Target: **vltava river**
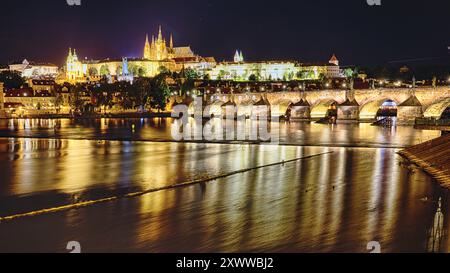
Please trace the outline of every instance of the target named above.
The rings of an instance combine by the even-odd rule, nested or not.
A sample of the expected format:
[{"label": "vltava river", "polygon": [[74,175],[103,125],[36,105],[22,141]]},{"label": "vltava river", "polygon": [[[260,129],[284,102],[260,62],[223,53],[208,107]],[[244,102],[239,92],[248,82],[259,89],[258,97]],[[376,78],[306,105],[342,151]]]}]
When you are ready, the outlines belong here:
[{"label": "vltava river", "polygon": [[[0,222],[0,252],[66,252],[67,241],[79,241],[84,252],[352,252],[367,252],[368,241],[379,241],[382,252],[424,252],[433,251],[450,252],[449,237],[433,235],[432,228],[437,226],[442,234],[448,233],[448,194],[420,170],[406,164],[396,153],[400,148],[438,137],[440,132],[415,130],[411,127],[383,128],[362,124],[326,125],[282,122],[278,124],[280,131],[280,145],[238,143],[228,144],[171,142],[170,119],[101,119],[95,120],[0,120],[0,217],[42,210],[84,201],[113,197],[216,176],[248,168],[315,155],[301,160],[230,175],[212,181],[179,188],[160,190],[132,198],[125,198],[74,209]],[[434,223],[440,197],[442,201],[442,224]]]}]

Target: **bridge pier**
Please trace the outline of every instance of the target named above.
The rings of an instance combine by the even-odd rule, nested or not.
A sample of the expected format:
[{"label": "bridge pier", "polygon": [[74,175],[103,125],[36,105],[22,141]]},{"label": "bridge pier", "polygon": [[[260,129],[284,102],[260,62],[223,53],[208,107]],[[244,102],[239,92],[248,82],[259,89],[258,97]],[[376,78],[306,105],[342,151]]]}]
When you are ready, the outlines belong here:
[{"label": "bridge pier", "polygon": [[347,99],[344,103],[338,105],[337,108],[337,121],[340,122],[351,123],[355,122],[359,122],[359,105],[355,99],[351,100]]},{"label": "bridge pier", "polygon": [[291,104],[290,113],[290,118],[294,120],[310,120],[311,118],[311,111],[309,102],[306,100],[301,99],[300,101],[292,105]]},{"label": "bridge pier", "polygon": [[416,118],[419,118],[423,117],[423,109],[422,105],[415,95],[411,95],[407,100],[397,106],[397,124],[404,125],[414,125]]},{"label": "bridge pier", "polygon": [[[331,103],[343,103],[348,98],[350,102],[354,100],[361,106],[357,109],[355,104],[354,107],[342,105],[335,107],[339,108],[338,115],[338,120],[343,121],[354,121],[362,119],[374,120],[381,105],[388,100],[394,101],[397,105],[399,123],[412,123],[416,117],[421,117],[422,113],[427,117],[439,117],[449,104],[450,96],[450,88],[446,87],[428,88],[405,88],[379,89],[355,90],[351,91],[339,90],[324,90],[297,92],[277,92],[267,93],[266,100],[271,105],[281,105],[279,112],[286,106],[288,101],[292,103],[297,102],[301,99],[306,100],[312,105],[308,108],[307,106],[301,106],[295,109],[291,103],[290,113],[292,119],[320,119],[326,116]],[[261,95],[261,93],[250,93],[244,92],[242,93],[236,92],[236,103],[240,112],[248,111],[250,107]],[[228,94],[208,93],[208,102],[211,103],[220,101],[226,103],[231,95]],[[399,105],[410,97],[413,91],[419,103],[410,105]],[[335,111],[333,106],[330,111]],[[220,108],[220,102],[216,108]],[[360,117],[356,117],[359,112]]]}]

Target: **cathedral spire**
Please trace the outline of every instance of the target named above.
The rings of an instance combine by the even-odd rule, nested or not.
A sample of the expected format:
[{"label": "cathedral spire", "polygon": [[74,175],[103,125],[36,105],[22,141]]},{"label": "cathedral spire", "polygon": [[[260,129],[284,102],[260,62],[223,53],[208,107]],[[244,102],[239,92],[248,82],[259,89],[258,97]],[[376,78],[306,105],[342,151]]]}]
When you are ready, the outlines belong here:
[{"label": "cathedral spire", "polygon": [[158,40],[161,41],[163,40],[162,35],[162,31],[161,24],[159,27]]},{"label": "cathedral spire", "polygon": [[240,60],[239,52],[237,49],[234,56],[234,62],[239,62]]},{"label": "cathedral spire", "polygon": [[146,40],[144,48],[143,58],[146,59],[150,59],[151,46],[150,45],[148,37],[148,33],[146,36]]},{"label": "cathedral spire", "polygon": [[236,50],[234,57],[234,62],[244,62],[244,59],[242,51],[238,50]]}]

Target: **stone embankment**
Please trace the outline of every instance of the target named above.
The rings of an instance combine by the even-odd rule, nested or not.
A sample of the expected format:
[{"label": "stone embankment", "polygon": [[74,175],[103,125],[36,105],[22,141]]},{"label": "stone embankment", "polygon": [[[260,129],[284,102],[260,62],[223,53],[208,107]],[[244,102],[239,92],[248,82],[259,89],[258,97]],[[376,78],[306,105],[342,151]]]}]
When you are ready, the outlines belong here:
[{"label": "stone embankment", "polygon": [[399,154],[406,158],[411,162],[417,165],[434,178],[445,188],[450,189],[450,134],[447,134],[440,137],[415,146],[410,147],[399,152]]}]

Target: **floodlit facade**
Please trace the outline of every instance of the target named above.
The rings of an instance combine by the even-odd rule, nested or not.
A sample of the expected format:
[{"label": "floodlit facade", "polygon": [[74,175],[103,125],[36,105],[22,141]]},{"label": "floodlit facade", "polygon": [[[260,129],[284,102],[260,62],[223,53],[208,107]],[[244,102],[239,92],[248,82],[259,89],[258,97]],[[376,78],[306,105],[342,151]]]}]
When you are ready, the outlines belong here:
[{"label": "floodlit facade", "polygon": [[34,63],[30,62],[26,59],[20,63],[16,63],[9,65],[9,70],[17,72],[21,74],[21,76],[28,79],[33,78],[55,77],[59,74],[59,70],[58,66],[51,64],[46,64]]},{"label": "floodlit facade", "polygon": [[247,81],[251,79],[261,81],[282,80],[286,81],[295,80],[316,80],[322,77],[333,78],[338,78],[342,76],[338,60],[334,54],[332,58],[327,64],[305,64],[298,62],[269,61],[257,62],[245,62],[242,56],[242,52],[235,51],[234,62],[223,62],[218,64],[212,69],[208,73],[211,79],[218,80],[224,80]]},{"label": "floodlit facade", "polygon": [[[174,47],[173,38],[171,34],[169,44],[163,36],[161,27],[160,26],[157,38],[152,37],[151,44],[147,35],[145,41],[142,58],[127,58],[99,60],[80,60],[76,54],[75,50],[69,49],[69,53],[67,58],[65,75],[59,79],[59,82],[64,81],[73,83],[76,82],[95,81],[100,79],[104,76],[119,79],[135,77],[152,77],[160,73],[161,69],[164,68],[170,71],[175,72],[181,71],[184,68],[191,68],[199,71],[203,71],[214,67],[216,63],[213,57],[204,58],[195,54],[189,46],[179,47]],[[125,64],[124,60],[126,60],[126,69],[124,69]]]},{"label": "floodlit facade", "polygon": [[173,72],[178,72],[184,69],[193,69],[201,76],[207,75],[212,80],[256,81],[295,80],[316,80],[323,77],[332,78],[337,78],[342,76],[337,58],[334,54],[328,63],[316,64],[308,64],[292,61],[272,61],[246,62],[242,51],[236,50],[234,55],[233,62],[227,62],[217,63],[213,57],[201,57],[195,54],[189,46],[175,47],[172,35],[170,35],[169,44],[164,37],[160,26],[157,37],[152,36],[151,40],[146,35],[142,58],[129,58],[98,60],[80,60],[75,50],[69,49],[66,65],[65,74],[58,79],[58,83],[67,82],[73,83],[77,82],[96,81],[106,76],[111,79],[131,81],[132,77],[152,77],[160,73],[163,68]]}]

